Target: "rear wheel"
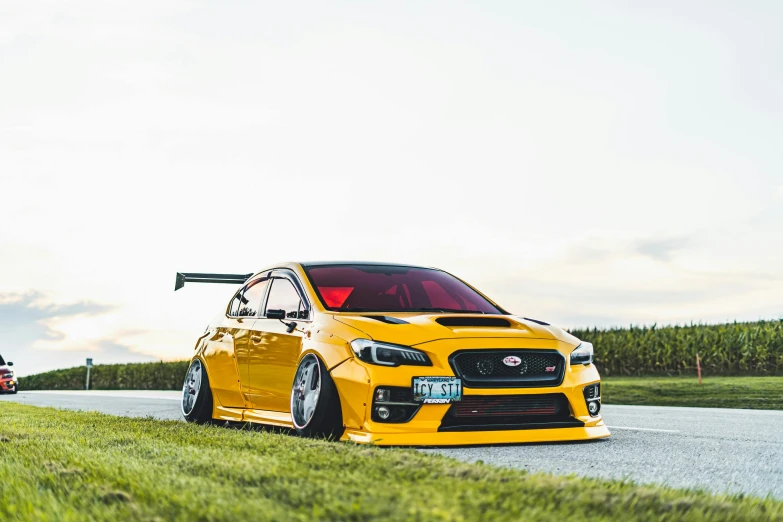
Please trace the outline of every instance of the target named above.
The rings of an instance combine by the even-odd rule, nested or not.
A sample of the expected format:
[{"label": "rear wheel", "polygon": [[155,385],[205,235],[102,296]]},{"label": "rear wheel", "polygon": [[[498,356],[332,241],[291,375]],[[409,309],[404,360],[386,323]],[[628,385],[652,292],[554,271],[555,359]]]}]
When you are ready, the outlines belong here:
[{"label": "rear wheel", "polygon": [[335,384],[322,361],[315,354],[308,354],[301,360],[294,379],[291,397],[291,414],[294,427],[301,436],[322,436],[337,439],[341,437],[344,430],[339,396]]},{"label": "rear wheel", "polygon": [[209,384],[209,380],[204,366],[200,360],[196,359],[192,363],[188,370],[183,387],[181,406],[181,410],[184,417],[188,422],[204,423],[212,421],[213,401],[212,393]]}]

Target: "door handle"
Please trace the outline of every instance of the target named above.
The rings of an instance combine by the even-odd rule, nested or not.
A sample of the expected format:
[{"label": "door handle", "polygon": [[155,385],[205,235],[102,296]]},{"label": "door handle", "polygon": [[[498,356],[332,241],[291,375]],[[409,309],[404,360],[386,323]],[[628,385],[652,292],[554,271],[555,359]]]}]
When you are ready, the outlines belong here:
[{"label": "door handle", "polygon": [[250,337],[251,342],[253,342],[253,344],[260,344],[262,340],[262,339],[260,336],[252,335]]}]

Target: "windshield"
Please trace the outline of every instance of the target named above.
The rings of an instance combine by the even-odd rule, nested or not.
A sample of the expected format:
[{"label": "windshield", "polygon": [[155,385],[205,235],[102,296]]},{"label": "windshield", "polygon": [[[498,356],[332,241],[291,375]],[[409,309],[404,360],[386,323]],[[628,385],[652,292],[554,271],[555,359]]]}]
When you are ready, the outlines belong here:
[{"label": "windshield", "polygon": [[501,314],[505,313],[460,280],[444,272],[432,269],[381,265],[357,265],[320,266],[304,268],[322,303],[328,310],[344,312],[466,312],[489,314]]}]

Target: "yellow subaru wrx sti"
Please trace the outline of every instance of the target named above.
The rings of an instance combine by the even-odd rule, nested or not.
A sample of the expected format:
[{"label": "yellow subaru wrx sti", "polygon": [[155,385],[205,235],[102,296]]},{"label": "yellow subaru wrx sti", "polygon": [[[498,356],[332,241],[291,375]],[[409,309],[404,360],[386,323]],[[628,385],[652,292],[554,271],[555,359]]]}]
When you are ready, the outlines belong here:
[{"label": "yellow subaru wrx sti", "polygon": [[454,445],[579,440],[610,436],[601,416],[600,376],[593,363],[593,348],[560,329],[543,322],[511,315],[468,284],[441,270],[407,265],[339,262],[285,263],[252,275],[177,273],[176,290],[188,282],[243,284],[197,342],[183,388],[182,414],[192,422],[235,421],[290,427],[305,436],[318,435],[357,442],[385,445]]}]

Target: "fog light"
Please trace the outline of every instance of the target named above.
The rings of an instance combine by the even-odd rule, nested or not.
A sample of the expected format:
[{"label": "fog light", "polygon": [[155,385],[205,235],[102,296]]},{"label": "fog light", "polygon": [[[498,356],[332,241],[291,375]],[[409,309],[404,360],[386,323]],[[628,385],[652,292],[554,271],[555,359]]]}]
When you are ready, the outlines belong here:
[{"label": "fog light", "polygon": [[378,402],[389,402],[390,396],[390,390],[386,388],[376,388],[375,399]]},{"label": "fog light", "polygon": [[385,406],[381,406],[377,408],[377,413],[380,418],[384,420],[388,419],[391,413],[389,409]]},{"label": "fog light", "polygon": [[590,414],[594,416],[595,415],[599,412],[600,408],[600,403],[597,401],[592,401],[588,403],[588,410]]}]

